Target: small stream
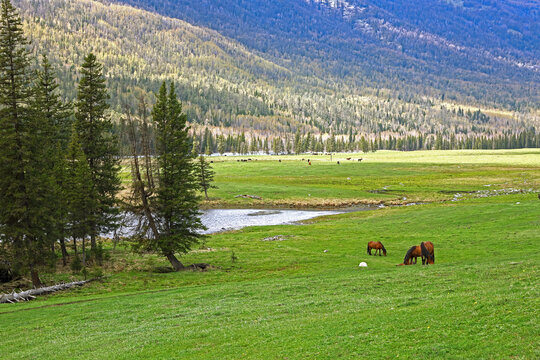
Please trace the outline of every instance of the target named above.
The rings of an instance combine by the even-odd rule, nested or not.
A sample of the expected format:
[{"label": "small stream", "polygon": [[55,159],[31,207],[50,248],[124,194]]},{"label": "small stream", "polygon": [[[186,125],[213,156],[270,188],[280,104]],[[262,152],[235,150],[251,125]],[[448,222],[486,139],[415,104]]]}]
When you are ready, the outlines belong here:
[{"label": "small stream", "polygon": [[[201,218],[202,222],[208,229],[201,232],[207,234],[217,233],[222,231],[235,230],[250,226],[264,226],[288,224],[292,224],[322,216],[339,214],[354,211],[374,210],[374,207],[365,207],[356,207],[348,209],[333,210],[279,209],[217,209],[203,210]],[[125,224],[117,231],[117,235],[127,237],[133,235],[137,222],[134,216],[126,214]],[[114,237],[115,233],[106,233],[101,236],[110,238]]]},{"label": "small stream", "polygon": [[204,225],[208,228],[204,233],[209,234],[222,231],[239,229],[250,226],[263,226],[287,224],[293,224],[297,222],[306,220],[321,216],[339,214],[344,212],[342,211],[308,210],[274,209],[263,210],[259,209],[213,209],[204,211],[201,219]]}]

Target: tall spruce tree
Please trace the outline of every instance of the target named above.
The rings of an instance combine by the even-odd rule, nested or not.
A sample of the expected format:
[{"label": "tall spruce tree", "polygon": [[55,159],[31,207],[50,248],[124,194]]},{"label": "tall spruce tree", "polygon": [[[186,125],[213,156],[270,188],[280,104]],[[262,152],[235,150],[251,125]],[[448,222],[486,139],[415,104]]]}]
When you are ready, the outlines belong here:
[{"label": "tall spruce tree", "polygon": [[78,256],[77,251],[77,239],[82,240],[82,248],[81,252],[83,267],[86,267],[86,246],[85,241],[93,231],[93,226],[96,221],[92,217],[96,215],[86,210],[96,208],[98,206],[93,202],[97,201],[98,195],[92,193],[97,190],[92,182],[91,170],[84,153],[77,133],[73,131],[69,145],[66,153],[65,164],[65,184],[64,188],[66,201],[67,223],[66,235],[72,238],[75,256]]},{"label": "tall spruce tree", "polygon": [[30,271],[33,285],[37,287],[41,285],[38,271],[40,266],[49,262],[50,251],[55,231],[55,221],[51,206],[55,185],[49,159],[50,154],[46,145],[51,143],[49,124],[43,122],[38,109],[32,107],[33,88],[31,84],[31,72],[29,68],[29,57],[26,47],[28,43],[23,33],[21,18],[9,0],[2,0],[0,8],[0,175],[0,237],[3,245],[8,249],[15,269]]},{"label": "tall spruce tree", "polygon": [[92,253],[96,251],[96,237],[100,232],[110,230],[115,227],[118,214],[115,197],[120,188],[120,181],[118,175],[120,169],[118,157],[118,143],[113,133],[113,125],[110,118],[106,113],[109,107],[107,102],[109,98],[103,73],[103,66],[97,62],[96,56],[91,53],[85,57],[81,70],[82,76],[78,88],[75,116],[75,127],[90,168],[93,190],[90,194],[96,198],[91,199],[92,207],[87,209],[92,219],[90,236]]},{"label": "tall spruce tree", "polygon": [[201,155],[196,162],[195,167],[195,171],[197,179],[198,184],[201,190],[204,192],[206,200],[209,200],[208,193],[209,188],[218,188],[212,184],[215,174],[210,164],[206,161],[205,157]]},{"label": "tall spruce tree", "polygon": [[37,80],[34,86],[34,96],[30,105],[39,119],[41,126],[41,131],[46,132],[46,136],[50,141],[41,145],[48,154],[46,158],[49,162],[49,167],[53,169],[55,182],[55,187],[51,189],[55,191],[54,195],[51,199],[50,206],[53,210],[57,225],[56,229],[57,231],[56,236],[59,241],[64,265],[65,266],[67,262],[68,253],[65,245],[65,228],[67,224],[66,193],[65,162],[63,158],[69,140],[72,124],[72,117],[71,104],[67,104],[62,101],[57,90],[59,86],[56,80],[52,66],[45,55],[43,55],[40,69],[37,73]]},{"label": "tall spruce tree", "polygon": [[72,127],[72,104],[63,102],[58,91],[59,86],[56,79],[53,68],[46,55],[43,54],[40,69],[37,73],[37,81],[35,85],[33,102],[32,107],[38,110],[42,119],[51,130],[51,137],[53,138],[55,147],[59,145],[63,152],[66,150],[70,139]]},{"label": "tall spruce tree", "polygon": [[158,174],[154,211],[156,219],[159,225],[159,232],[148,244],[149,250],[161,252],[176,270],[181,270],[185,266],[176,258],[175,253],[185,253],[190,250],[192,246],[200,241],[203,236],[197,231],[204,228],[200,220],[198,188],[188,130],[187,117],[182,112],[182,107],[176,95],[174,84],[170,85],[169,94],[164,82],[159,91],[152,114],[156,129],[156,135]]}]

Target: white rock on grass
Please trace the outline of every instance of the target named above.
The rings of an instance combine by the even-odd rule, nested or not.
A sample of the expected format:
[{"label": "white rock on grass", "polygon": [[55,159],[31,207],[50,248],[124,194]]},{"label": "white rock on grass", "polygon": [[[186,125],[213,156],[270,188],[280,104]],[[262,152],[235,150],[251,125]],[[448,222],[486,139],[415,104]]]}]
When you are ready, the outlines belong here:
[{"label": "white rock on grass", "polygon": [[368,267],[367,263],[365,262],[361,262],[359,265],[359,267]]}]

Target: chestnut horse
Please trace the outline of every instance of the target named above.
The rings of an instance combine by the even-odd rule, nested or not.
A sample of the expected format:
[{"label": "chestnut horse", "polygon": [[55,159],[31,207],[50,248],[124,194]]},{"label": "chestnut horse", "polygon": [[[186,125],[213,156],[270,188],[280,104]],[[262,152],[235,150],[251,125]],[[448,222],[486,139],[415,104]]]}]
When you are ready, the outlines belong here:
[{"label": "chestnut horse", "polygon": [[408,250],[402,263],[397,266],[404,265],[411,265],[417,263],[417,258],[421,257],[423,265],[434,264],[434,247],[432,242],[428,241],[429,242],[422,242],[420,246],[413,246]]},{"label": "chestnut horse", "polygon": [[370,255],[372,255],[371,250],[374,249],[375,249],[375,251],[374,255],[378,254],[377,253],[377,251],[379,252],[379,256],[381,256],[381,249],[385,257],[387,254],[386,250],[383,244],[379,241],[375,242],[376,241],[370,241],[369,243],[368,241],[367,252]]},{"label": "chestnut horse", "polygon": [[429,264],[434,264],[435,259],[434,254],[434,246],[432,242],[428,241],[426,242],[422,242],[421,244],[422,260],[422,264],[428,265]]}]

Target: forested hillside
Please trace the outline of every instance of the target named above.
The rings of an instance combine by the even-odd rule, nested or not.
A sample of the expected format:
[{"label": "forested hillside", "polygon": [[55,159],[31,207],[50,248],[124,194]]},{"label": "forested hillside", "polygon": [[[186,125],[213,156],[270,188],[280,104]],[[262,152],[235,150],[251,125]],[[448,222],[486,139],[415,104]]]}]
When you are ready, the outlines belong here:
[{"label": "forested hillside", "polygon": [[540,12],[538,2],[508,1],[459,1],[349,0],[256,0],[252,1],[238,0],[213,1],[209,0],[164,1],[160,0],[115,0],[116,3],[127,3],[214,29],[271,58],[302,73],[361,87],[389,88],[403,95],[422,94],[447,97],[452,99],[502,104],[521,109],[537,94],[539,75]]},{"label": "forested hillside", "polygon": [[[104,62],[114,111],[121,113],[126,105],[134,107],[138,97],[145,96],[150,103],[162,80],[174,80],[190,121],[199,126],[208,126],[216,133],[245,132],[247,137],[302,133],[347,135],[359,140],[361,136],[383,138],[441,134],[445,137],[518,133],[538,125],[539,84],[538,43],[538,10],[531,5],[517,3],[487,6],[441,3],[433,8],[420,3],[409,9],[401,2],[351,2],[286,0],[276,1],[189,1],[165,1],[17,0],[29,37],[44,44],[53,62],[61,66],[62,91],[68,99],[73,97],[78,76],[75,67],[90,48]],[[504,29],[498,15],[509,20]],[[128,3],[147,10],[138,9],[121,3]]]}]

